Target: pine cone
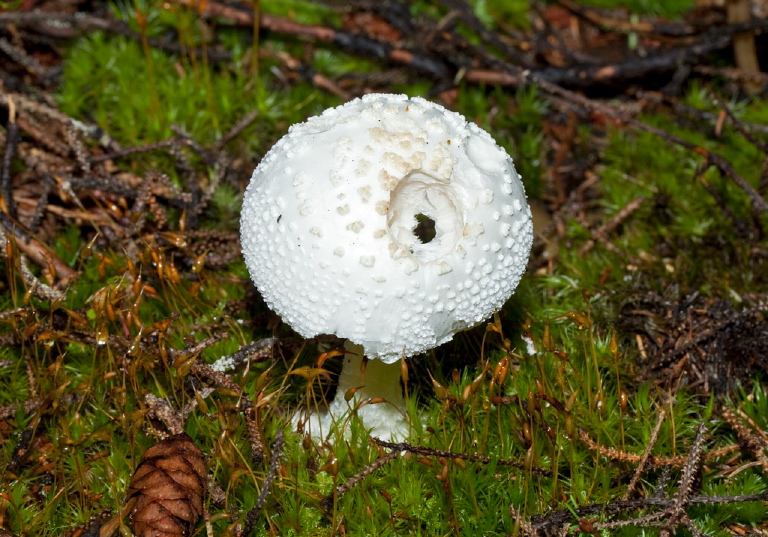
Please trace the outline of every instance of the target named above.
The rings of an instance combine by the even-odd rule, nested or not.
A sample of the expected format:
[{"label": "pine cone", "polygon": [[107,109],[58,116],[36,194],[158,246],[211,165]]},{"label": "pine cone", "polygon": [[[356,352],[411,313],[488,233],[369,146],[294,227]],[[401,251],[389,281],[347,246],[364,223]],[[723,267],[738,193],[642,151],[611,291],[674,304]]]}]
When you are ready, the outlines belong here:
[{"label": "pine cone", "polygon": [[131,521],[135,537],[176,537],[189,535],[202,513],[207,471],[203,454],[195,445],[187,434],[182,433],[163,440],[145,452],[131,481],[129,498],[137,498]]}]

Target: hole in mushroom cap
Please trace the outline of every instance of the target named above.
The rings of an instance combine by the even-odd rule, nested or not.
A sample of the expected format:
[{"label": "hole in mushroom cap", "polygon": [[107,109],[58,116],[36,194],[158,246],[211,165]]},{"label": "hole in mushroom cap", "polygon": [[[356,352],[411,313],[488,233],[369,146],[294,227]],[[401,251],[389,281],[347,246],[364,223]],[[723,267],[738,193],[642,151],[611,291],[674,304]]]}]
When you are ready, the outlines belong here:
[{"label": "hole in mushroom cap", "polygon": [[444,256],[449,255],[461,240],[464,224],[460,199],[453,191],[453,186],[444,178],[432,175],[424,170],[415,170],[402,178],[390,195],[387,217],[387,230],[394,241],[393,246],[395,252],[409,252],[419,262],[436,262]]},{"label": "hole in mushroom cap", "polygon": [[432,241],[436,235],[436,225],[435,221],[427,215],[420,213],[415,216],[417,223],[413,230],[413,232],[416,237],[422,244],[426,244]]}]

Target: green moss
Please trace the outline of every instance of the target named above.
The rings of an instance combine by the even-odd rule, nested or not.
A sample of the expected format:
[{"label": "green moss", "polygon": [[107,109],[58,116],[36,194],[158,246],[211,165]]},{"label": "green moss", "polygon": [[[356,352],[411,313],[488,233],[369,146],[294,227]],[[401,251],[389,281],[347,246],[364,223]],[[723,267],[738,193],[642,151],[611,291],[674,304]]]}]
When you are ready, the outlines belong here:
[{"label": "green moss", "polygon": [[530,19],[529,15],[531,8],[531,4],[530,0],[472,0],[475,10],[476,15],[487,27],[493,28],[497,21],[501,21],[514,27],[525,29],[530,27]]},{"label": "green moss", "polygon": [[613,9],[620,7],[624,7],[631,13],[635,13],[643,15],[652,15],[670,18],[676,18],[682,16],[696,5],[695,0],[624,0],[620,2],[613,0],[584,0],[583,4],[604,8]]},{"label": "green moss", "polygon": [[[146,34],[151,37],[170,31],[177,31],[186,41],[186,52],[179,56],[171,56],[153,47],[148,51],[138,42],[119,36],[109,36],[99,31],[81,39],[68,51],[59,102],[65,113],[93,120],[124,145],[137,145],[161,140],[172,136],[171,125],[177,126],[202,145],[210,145],[218,139],[246,114],[254,110],[260,111],[259,119],[244,132],[240,139],[245,140],[244,149],[252,153],[263,152],[265,145],[277,138],[290,124],[317,113],[333,103],[333,99],[300,85],[278,90],[268,89],[268,83],[250,78],[242,63],[242,57],[251,49],[243,44],[245,35],[234,30],[221,32],[234,44],[232,67],[220,68],[210,58],[200,28],[189,19],[191,13],[181,9],[178,19],[170,19],[167,10],[146,7],[142,12],[147,19]],[[121,15],[135,24],[135,18],[125,11]]]},{"label": "green moss", "polygon": [[154,49],[150,54],[154,71],[147,70],[147,57],[138,43],[119,37],[108,37],[99,32],[78,42],[69,53],[60,100],[63,109],[71,114],[92,119],[124,144],[136,145],[163,139],[171,135],[171,125],[177,125],[201,142],[209,144],[221,136],[223,125],[232,124],[250,108],[269,101],[268,95],[249,96],[244,90],[247,80],[231,73],[211,78],[210,70],[178,61]]},{"label": "green moss", "polygon": [[261,0],[259,4],[261,12],[281,16],[287,17],[303,24],[323,24],[338,25],[339,19],[338,11],[332,9],[328,6],[323,4],[305,0]]}]

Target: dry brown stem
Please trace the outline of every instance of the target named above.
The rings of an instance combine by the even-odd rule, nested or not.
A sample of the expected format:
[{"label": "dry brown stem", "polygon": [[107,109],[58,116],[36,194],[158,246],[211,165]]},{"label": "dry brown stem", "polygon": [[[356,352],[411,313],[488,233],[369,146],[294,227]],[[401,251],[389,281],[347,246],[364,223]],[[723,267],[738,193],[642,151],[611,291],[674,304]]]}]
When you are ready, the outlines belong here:
[{"label": "dry brown stem", "polygon": [[664,409],[660,409],[657,420],[648,442],[630,483],[627,488],[627,490],[621,500],[628,500],[635,488],[643,472],[644,472],[653,448],[658,438],[659,432],[666,416],[666,413]]},{"label": "dry brown stem", "polygon": [[255,505],[249,512],[246,517],[246,525],[242,535],[247,536],[251,531],[257,522],[262,508],[265,503],[275,477],[276,477],[280,464],[280,459],[282,455],[282,450],[284,442],[282,428],[276,432],[275,440],[271,448],[271,458],[268,472],[263,484]]},{"label": "dry brown stem", "polygon": [[374,438],[373,442],[378,445],[390,449],[409,452],[417,454],[431,456],[448,460],[453,459],[463,460],[483,464],[489,464],[492,462],[500,466],[509,466],[522,469],[526,469],[534,474],[548,477],[552,477],[552,471],[543,468],[533,467],[528,468],[524,463],[503,459],[493,459],[475,454],[467,454],[441,450],[420,446],[416,446],[406,443],[396,443],[384,441],[378,438]]},{"label": "dry brown stem", "polygon": [[754,429],[745,424],[743,420],[739,418],[733,410],[727,408],[722,411],[722,416],[736,433],[743,446],[752,454],[762,467],[764,473],[768,474],[768,457],[765,450],[768,448],[768,441],[754,432]]},{"label": "dry brown stem", "polygon": [[332,509],[334,501],[339,499],[355,486],[365,479],[369,475],[375,471],[389,463],[400,455],[400,451],[394,450],[379,458],[372,463],[366,466],[363,470],[351,477],[344,483],[336,488],[333,494],[326,496],[320,503],[327,513]]},{"label": "dry brown stem", "polygon": [[[590,438],[587,432],[580,428],[579,431],[579,439],[592,451],[594,451],[607,458],[622,462],[638,464],[643,460],[643,456],[600,445]],[[685,466],[690,456],[678,456],[676,457],[654,457],[651,459],[654,466],[673,466],[680,467]],[[738,450],[739,446],[736,444],[731,444],[708,452],[703,455],[703,459],[708,460],[718,458]]]}]

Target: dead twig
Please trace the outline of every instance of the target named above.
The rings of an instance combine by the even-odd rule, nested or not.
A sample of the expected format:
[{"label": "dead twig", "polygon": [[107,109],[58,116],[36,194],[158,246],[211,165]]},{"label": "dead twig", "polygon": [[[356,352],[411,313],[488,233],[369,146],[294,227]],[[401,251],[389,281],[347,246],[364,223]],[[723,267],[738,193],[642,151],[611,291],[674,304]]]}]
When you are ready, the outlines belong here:
[{"label": "dead twig", "polygon": [[600,84],[607,84],[613,81],[642,78],[653,73],[670,72],[679,69],[681,65],[691,65],[717,51],[727,48],[730,43],[730,38],[724,36],[712,40],[674,48],[650,55],[634,57],[620,62],[599,65],[583,64],[570,67],[549,67],[532,71],[532,75],[549,83],[571,87],[585,88]]},{"label": "dead twig", "polygon": [[17,219],[17,209],[12,190],[11,179],[11,165],[19,140],[19,132],[16,120],[16,108],[13,100],[10,95],[6,97],[9,116],[6,128],[5,146],[1,165],[0,176],[0,191],[5,205],[4,209],[13,219]]},{"label": "dead twig", "polygon": [[265,454],[265,447],[264,436],[259,425],[258,414],[258,408],[249,400],[250,409],[244,410],[248,438],[251,445],[251,460],[256,464],[263,462]]},{"label": "dead twig", "polygon": [[[211,384],[219,388],[223,388],[237,394],[240,398],[240,406],[246,421],[248,436],[252,447],[251,458],[257,465],[263,461],[265,451],[264,446],[263,434],[259,426],[258,419],[258,408],[256,404],[245,396],[240,386],[232,380],[230,376],[199,360],[195,360],[191,366],[191,372],[197,376],[201,381]],[[248,356],[247,352],[244,356]]]},{"label": "dead twig", "polygon": [[63,303],[66,297],[66,293],[53,288],[39,280],[30,270],[25,256],[20,256],[20,270],[22,278],[27,286],[29,292],[35,296],[43,300],[48,300],[59,304]]},{"label": "dead twig", "polygon": [[279,429],[276,434],[275,440],[271,448],[272,453],[269,468],[257,500],[253,508],[247,513],[245,526],[242,533],[243,537],[247,537],[254,528],[260,516],[262,508],[265,503],[273,482],[278,470],[283,446],[283,430]]},{"label": "dead twig", "polygon": [[558,96],[589,110],[597,112],[641,130],[654,134],[664,140],[692,151],[706,158],[707,166],[714,166],[724,175],[730,179],[746,193],[757,207],[764,212],[768,212],[768,202],[742,177],[735,170],[728,160],[717,153],[713,152],[630,116],[619,108],[610,104],[602,103],[561,87],[535,75],[526,75],[532,82],[538,84],[541,90],[548,94]]},{"label": "dead twig", "polygon": [[701,65],[692,67],[693,72],[713,77],[721,77],[735,81],[751,81],[760,83],[763,87],[768,86],[768,73],[758,72],[750,72],[734,67],[714,67],[706,65]]},{"label": "dead twig", "polygon": [[49,197],[54,188],[55,184],[52,178],[49,174],[43,174],[40,181],[42,187],[42,191],[35,205],[35,208],[29,227],[30,232],[34,234],[38,232],[44,215],[49,205],[48,202]]},{"label": "dead twig", "polygon": [[[426,56],[410,50],[395,47],[388,43],[375,40],[366,36],[353,34],[326,27],[301,24],[287,18],[260,13],[260,29],[286,35],[298,36],[336,45],[345,50],[350,52],[387,60],[393,63],[407,65],[413,69],[423,73],[438,81],[450,81],[453,77],[449,67],[440,59]],[[200,13],[206,17],[219,17],[227,19],[240,26],[253,28],[253,11],[248,7],[238,8],[218,2],[206,2]],[[194,0],[172,0],[176,3],[189,6],[195,5]]]},{"label": "dead twig", "polygon": [[365,468],[350,478],[344,483],[336,488],[333,493],[325,497],[321,501],[321,506],[327,512],[332,510],[334,502],[341,498],[350,490],[365,479],[370,474],[389,463],[400,455],[400,450],[395,449],[366,466]]},{"label": "dead twig", "polygon": [[750,130],[755,130],[764,133],[768,133],[768,126],[753,124],[747,124],[737,117],[732,110],[716,92],[710,92],[711,96],[716,100],[722,111],[726,114],[734,128],[749,142],[764,153],[768,155],[768,143],[757,139]]},{"label": "dead twig", "polygon": [[[579,427],[579,438],[587,447],[591,451],[593,451],[609,459],[627,463],[638,464],[643,461],[643,456],[600,445],[590,438],[586,431]],[[669,465],[670,466],[683,467],[688,462],[689,456],[665,457],[660,457],[652,456],[651,463],[656,467]],[[716,449],[706,453],[702,456],[705,460],[709,460],[718,458],[738,450],[739,448],[738,444],[731,444]]]},{"label": "dead twig", "polygon": [[458,13],[462,22],[467,25],[482,39],[485,44],[497,49],[502,53],[505,58],[516,65],[526,68],[531,69],[535,68],[535,64],[514,47],[500,39],[498,33],[489,30],[477,16],[473,7],[469,5],[466,0],[440,0],[440,2]]},{"label": "dead twig", "polygon": [[488,464],[493,463],[499,466],[508,466],[529,471],[534,474],[546,477],[552,477],[552,471],[543,468],[533,467],[529,467],[520,462],[501,459],[493,459],[490,457],[485,457],[475,454],[470,455],[461,453],[439,450],[420,446],[416,446],[406,443],[396,443],[384,441],[378,438],[373,438],[372,441],[376,444],[389,449],[448,459],[456,459],[483,464]]},{"label": "dead twig", "polygon": [[698,427],[696,436],[692,445],[679,482],[677,493],[675,496],[673,505],[664,512],[669,516],[662,533],[667,532],[668,536],[682,522],[690,529],[694,529],[695,534],[695,528],[685,512],[685,508],[688,504],[693,490],[695,477],[700,470],[700,464],[703,452],[702,448],[706,430],[705,423],[700,423]]},{"label": "dead twig", "polygon": [[637,517],[624,520],[612,521],[594,524],[596,530],[606,530],[629,526],[661,526],[661,520],[664,519],[662,534],[668,537],[679,525],[684,525],[695,535],[701,535],[700,531],[690,519],[684,508],[689,505],[694,485],[695,477],[699,471],[702,454],[702,447],[706,428],[704,423],[700,423],[696,436],[686,459],[680,479],[677,493],[671,503],[661,510]]},{"label": "dead twig", "polygon": [[16,46],[6,39],[0,37],[0,50],[15,62],[24,67],[27,71],[36,76],[42,78],[46,78],[47,74],[47,70],[33,57],[28,54],[22,49]]},{"label": "dead twig", "polygon": [[584,255],[594,248],[596,241],[605,243],[609,234],[615,230],[619,226],[636,211],[639,209],[646,200],[646,198],[641,197],[633,199],[629,202],[620,210],[607,222],[593,232],[594,239],[587,241],[579,250],[579,255]]},{"label": "dead twig", "polygon": [[213,148],[214,152],[218,152],[222,150],[225,145],[236,137],[245,129],[258,118],[260,112],[257,108],[248,113],[241,119],[225,134],[214,144]]},{"label": "dead twig", "polygon": [[[28,415],[37,412],[45,411],[53,401],[49,398],[45,397],[26,401],[23,403],[17,403],[5,406],[0,408],[0,421],[10,419],[20,410]],[[79,403],[83,398],[82,394],[66,393],[57,399],[58,405],[71,406]]]},{"label": "dead twig", "polygon": [[[639,499],[598,504],[593,504],[573,509],[567,509],[557,510],[547,514],[532,517],[531,527],[539,535],[550,535],[553,528],[559,528],[563,524],[581,517],[600,515],[604,516],[641,509],[653,507],[660,508],[668,508],[674,505],[675,499],[650,497]],[[768,493],[719,496],[696,496],[688,498],[688,505],[718,505],[736,503],[768,501]]]},{"label": "dead twig", "polygon": [[94,156],[90,158],[90,162],[94,164],[112,160],[136,154],[155,151],[171,147],[177,142],[177,138],[170,138],[162,141],[124,149],[103,155]]},{"label": "dead twig", "polygon": [[315,69],[283,51],[274,51],[265,49],[259,51],[259,56],[275,59],[282,63],[288,69],[300,77],[301,79],[309,82],[319,89],[326,91],[336,96],[345,101],[350,100],[350,94],[344,90],[334,81],[325,75],[316,71]]},{"label": "dead twig", "polygon": [[71,268],[60,258],[53,252],[43,244],[35,239],[23,229],[24,228],[11,219],[9,215],[4,212],[0,211],[0,227],[4,228],[6,241],[11,237],[15,238],[15,244],[21,251],[25,253],[37,264],[44,268],[53,267],[57,276],[64,282],[68,282],[77,276],[77,272]]},{"label": "dead twig", "polygon": [[[722,122],[721,114],[716,114],[687,105],[674,98],[659,93],[644,91],[637,91],[632,94],[642,100],[659,107],[665,107],[679,115],[691,117],[697,125],[704,121],[711,125],[717,135],[717,125]],[[711,92],[710,94],[719,104],[721,108],[726,114],[734,128],[756,147],[761,148],[764,144],[755,138],[751,131],[768,134],[768,125],[744,122],[734,114],[718,94]]]},{"label": "dead twig", "polygon": [[[768,475],[768,457],[765,452],[768,447],[768,440],[756,434],[739,419],[736,414],[731,409],[725,408],[721,415],[736,433],[742,446],[753,455],[762,468],[764,473]],[[755,428],[758,432],[762,433],[759,428]]]},{"label": "dead twig", "polygon": [[628,500],[635,488],[645,470],[655,444],[658,438],[659,432],[666,416],[666,412],[664,409],[660,409],[655,425],[645,449],[632,478],[622,499],[623,500]]},{"label": "dead twig", "polygon": [[225,356],[219,359],[210,366],[213,371],[222,372],[228,372],[237,370],[242,367],[247,363],[257,363],[265,361],[271,357],[272,353],[272,349],[278,342],[278,338],[274,337],[270,337],[249,343],[230,355]]}]

